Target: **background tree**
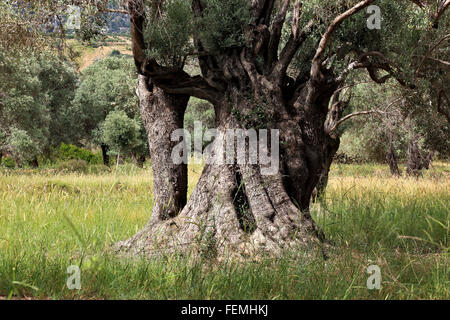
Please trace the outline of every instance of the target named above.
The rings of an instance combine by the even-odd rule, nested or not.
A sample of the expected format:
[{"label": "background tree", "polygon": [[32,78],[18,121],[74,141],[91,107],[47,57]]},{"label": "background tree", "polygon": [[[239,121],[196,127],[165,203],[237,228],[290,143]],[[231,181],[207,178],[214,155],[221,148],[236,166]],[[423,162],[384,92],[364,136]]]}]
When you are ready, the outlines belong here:
[{"label": "background tree", "polygon": [[78,115],[79,122],[79,141],[84,141],[92,144],[101,146],[103,152],[104,164],[109,165],[108,153],[109,147],[102,135],[101,130],[102,125],[109,113],[116,110],[121,110],[125,112],[128,117],[136,120],[140,119],[136,89],[137,78],[132,61],[124,56],[111,56],[95,63],[83,71],[79,88],[76,92],[73,103]]},{"label": "background tree", "polygon": [[[16,159],[20,162],[25,160],[34,160],[34,165],[37,165],[36,157],[44,152],[49,153],[50,148],[58,146],[61,142],[72,143],[76,135],[76,128],[73,124],[74,113],[71,107],[71,103],[77,84],[77,78],[73,67],[49,51],[39,52],[32,52],[12,53],[0,47],[0,90],[1,94],[0,101],[0,128],[6,138],[11,137],[14,130],[21,133],[22,138],[24,131],[34,145],[32,159],[28,156],[22,155]],[[15,149],[5,141],[18,141],[12,138],[4,140],[2,148],[5,151]],[[25,147],[24,152],[31,149]]]},{"label": "background tree", "polygon": [[139,141],[140,135],[140,123],[133,119],[129,118],[127,114],[121,110],[110,112],[101,126],[102,138],[105,143],[110,147],[110,153],[117,155],[117,165],[119,161],[120,154],[131,153],[134,148],[135,150],[142,141]]}]

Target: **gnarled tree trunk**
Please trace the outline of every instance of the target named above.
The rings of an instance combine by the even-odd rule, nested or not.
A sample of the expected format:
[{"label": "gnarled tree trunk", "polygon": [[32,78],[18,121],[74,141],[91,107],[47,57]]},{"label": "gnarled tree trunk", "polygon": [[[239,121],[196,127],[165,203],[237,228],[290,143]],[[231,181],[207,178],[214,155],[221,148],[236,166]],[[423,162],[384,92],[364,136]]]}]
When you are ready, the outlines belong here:
[{"label": "gnarled tree trunk", "polygon": [[[183,65],[163,66],[155,59],[145,55],[150,43],[146,43],[143,31],[146,18],[145,1],[128,1],[131,22],[132,50],[140,78],[139,93],[144,122],[148,131],[155,182],[156,205],[149,223],[131,239],[119,243],[114,247],[119,252],[133,254],[189,253],[194,255],[225,258],[231,256],[245,257],[261,254],[280,255],[285,249],[302,248],[319,243],[324,239],[311,216],[309,208],[313,192],[321,179],[325,180],[333,157],[339,144],[337,139],[331,141],[325,126],[331,97],[343,83],[346,74],[338,76],[325,66],[325,55],[333,33],[342,22],[371,4],[375,0],[362,0],[333,20],[320,40],[309,70],[291,78],[287,71],[298,50],[312,32],[316,21],[312,19],[303,28],[298,25],[301,14],[301,1],[296,1],[292,8],[293,20],[289,39],[281,50],[280,46],[284,22],[290,9],[289,1],[284,1],[275,14],[275,1],[251,1],[250,13],[254,23],[245,26],[242,35],[246,42],[245,46],[233,46],[228,49],[208,51],[195,31],[193,38],[202,75],[192,76],[183,70]],[[185,206],[185,165],[175,166],[171,154],[174,144],[167,139],[173,130],[182,128],[182,117],[187,99],[184,94],[207,100],[214,105],[219,136],[227,136],[227,129],[279,129],[279,141],[271,141],[269,147],[259,146],[259,152],[267,150],[279,160],[279,171],[268,173],[266,164],[236,161],[226,164],[215,162],[206,165],[199,182]],[[195,19],[201,18],[205,9],[205,1],[192,0],[192,9]],[[215,155],[223,155],[222,139],[216,138],[210,147]],[[346,70],[371,66],[363,61],[354,61]],[[153,19],[159,18],[160,9],[153,12]]]},{"label": "gnarled tree trunk", "polygon": [[140,101],[140,105],[141,115],[147,132],[152,166],[154,183],[152,220],[166,220],[174,217],[178,215],[186,204],[188,181],[186,164],[174,164],[171,160],[171,155],[174,148],[178,143],[171,141],[171,136],[174,131],[183,127],[184,115],[189,100],[189,96],[177,95],[171,95],[165,94],[162,90],[155,86],[145,76],[139,75],[138,94]]},{"label": "gnarled tree trunk", "polygon": [[[191,197],[179,215],[173,210],[168,214],[159,208],[169,203],[180,204],[179,209],[182,203],[167,198],[177,193],[176,184],[167,184],[167,176],[184,179],[185,175],[177,175],[185,170],[184,166],[175,168],[170,157],[174,143],[169,143],[157,135],[165,132],[168,137],[171,132],[166,130],[178,128],[175,124],[168,125],[167,116],[158,118],[149,109],[148,102],[152,100],[141,95],[141,106],[149,137],[155,181],[155,197],[166,197],[165,202],[157,202],[151,220],[140,232],[130,239],[116,245],[116,251],[132,254],[188,253],[210,258],[215,257],[225,258],[230,256],[245,257],[266,253],[277,255],[285,250],[319,244],[323,236],[310,215],[309,208],[312,194],[321,177],[324,162],[331,164],[327,147],[328,140],[324,128],[324,123],[328,109],[328,102],[336,87],[323,86],[320,91],[309,81],[299,97],[290,106],[279,90],[270,91],[262,90],[261,95],[250,101],[243,97],[247,95],[234,89],[225,94],[226,99],[215,105],[219,137],[225,136],[227,129],[244,129],[257,126],[254,122],[249,123],[247,115],[251,114],[260,102],[270,100],[266,115],[268,120],[263,128],[279,130],[281,147],[280,154],[280,166],[277,173],[264,175],[266,165],[243,163],[236,160],[232,164],[208,163]],[[217,137],[212,145],[213,155],[219,155],[224,152],[225,143]],[[141,76],[139,91],[149,93],[148,87]],[[151,110],[164,113],[165,107],[154,103]],[[269,153],[275,152],[274,145],[269,145]],[[239,115],[234,111],[239,107]],[[311,98],[305,100],[309,93]]]}]

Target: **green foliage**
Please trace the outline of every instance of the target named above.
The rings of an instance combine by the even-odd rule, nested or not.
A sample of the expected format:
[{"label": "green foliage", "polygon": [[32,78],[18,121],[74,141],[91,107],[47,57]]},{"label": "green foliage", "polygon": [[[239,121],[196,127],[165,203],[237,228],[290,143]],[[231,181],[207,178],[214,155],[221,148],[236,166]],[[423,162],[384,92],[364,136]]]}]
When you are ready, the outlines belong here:
[{"label": "green foliage", "polygon": [[95,164],[99,163],[99,159],[101,161],[94,153],[88,150],[83,149],[73,145],[62,143],[59,148],[56,156],[58,160],[66,161],[71,160],[82,160],[86,162],[91,164]]},{"label": "green foliage", "polygon": [[149,43],[149,48],[146,53],[149,57],[157,60],[166,65],[173,66],[182,66],[186,55],[193,50],[192,38],[193,24],[193,18],[191,6],[191,2],[186,0],[169,0],[164,2],[161,15],[152,13],[153,14],[148,16],[147,23],[145,27],[144,36],[147,43]]},{"label": "green foliage", "polygon": [[[426,12],[420,9],[410,1],[379,0],[374,4],[381,8],[381,29],[368,29],[367,24],[368,15],[367,10],[363,10],[344,21],[334,33],[331,47],[329,51],[331,55],[328,64],[337,75],[347,66],[351,56],[355,57],[362,52],[376,51],[381,52],[392,62],[397,72],[401,71],[406,81],[412,80],[411,60],[422,50],[418,46],[429,32],[429,18]],[[304,27],[310,19],[317,22],[313,32],[302,45],[302,49],[298,51],[291,67],[291,72],[307,75],[310,69],[311,61],[321,36],[325,31],[325,27],[339,14],[346,10],[357,2],[350,0],[328,1],[313,0],[305,1],[302,10],[302,14],[299,25]],[[290,33],[290,24],[285,24],[282,41],[286,42]],[[378,57],[368,57],[369,62],[379,63],[386,62]],[[293,19],[290,14],[289,19]]]},{"label": "green foliage", "polygon": [[74,100],[74,106],[78,113],[80,119],[79,128],[80,135],[79,140],[86,139],[92,144],[99,145],[106,143],[104,139],[103,130],[104,122],[110,113],[118,111],[122,111],[128,118],[133,120],[139,127],[139,131],[138,140],[132,142],[138,153],[146,154],[148,149],[145,131],[140,116],[138,105],[138,99],[135,92],[136,90],[137,76],[134,64],[132,60],[123,56],[112,56],[97,62],[93,65],[87,68],[83,73],[82,81],[76,93]]},{"label": "green foliage", "polygon": [[40,150],[38,146],[34,142],[26,131],[20,129],[12,128],[10,135],[7,140],[8,149],[16,160],[21,164],[22,164],[33,159],[39,154]]},{"label": "green foliage", "polygon": [[3,157],[0,164],[1,167],[9,168],[11,169],[15,168],[15,166],[14,159],[10,157]]},{"label": "green foliage", "polygon": [[76,142],[78,133],[75,123],[77,120],[75,111],[72,105],[78,83],[78,79],[77,74],[72,65],[65,61],[61,61],[60,58],[51,53],[47,52],[39,55],[39,61],[40,67],[39,78],[44,92],[48,92],[47,107],[50,113],[49,132],[49,138],[48,145],[51,147],[58,147],[62,142],[71,143]]},{"label": "green foliage", "polygon": [[224,50],[245,46],[246,41],[244,31],[245,27],[251,22],[250,9],[250,3],[246,0],[206,0],[206,8],[203,13],[203,17],[199,19],[196,26],[196,30],[198,30],[199,36],[206,50],[212,53],[219,53]]},{"label": "green foliage", "polygon": [[49,52],[34,53],[25,51],[14,54],[0,50],[0,111],[0,148],[7,150],[12,148],[17,149],[17,145],[13,146],[9,145],[7,141],[17,143],[17,139],[11,137],[15,128],[24,131],[31,141],[34,147],[33,154],[47,150],[63,141],[68,142],[73,142],[77,135],[75,115],[71,106],[71,102],[77,83],[77,76],[72,66],[53,53]]},{"label": "green foliage", "polygon": [[184,127],[194,138],[194,124],[196,121],[201,122],[203,126],[203,130],[202,135],[204,135],[207,130],[215,127],[215,111],[213,106],[209,103],[205,101],[195,98],[191,98],[185,113],[184,120]]},{"label": "green foliage", "polygon": [[[79,117],[79,141],[86,140],[91,144],[98,145],[113,143],[109,147],[112,154],[132,151],[139,155],[148,155],[148,149],[147,135],[140,114],[136,92],[137,75],[133,60],[121,55],[119,56],[113,55],[96,63],[84,70],[81,83],[76,93],[73,103]],[[131,132],[122,132],[128,128]],[[132,128],[126,127],[131,124]]]},{"label": "green foliage", "polygon": [[110,148],[110,152],[114,154],[130,152],[139,144],[140,130],[140,125],[133,119],[129,118],[124,111],[112,111],[106,118],[106,119],[102,125],[102,137],[105,142]]},{"label": "green foliage", "polygon": [[121,56],[121,52],[119,50],[115,49],[111,52],[110,56],[117,57]]},{"label": "green foliage", "polygon": [[[96,40],[100,39],[106,35],[107,31],[107,24],[108,22],[106,18],[102,13],[97,10],[96,6],[90,5],[81,5],[81,18],[80,29],[75,30],[75,35],[79,38],[84,42],[92,42]],[[73,32],[71,29],[69,32]]]}]

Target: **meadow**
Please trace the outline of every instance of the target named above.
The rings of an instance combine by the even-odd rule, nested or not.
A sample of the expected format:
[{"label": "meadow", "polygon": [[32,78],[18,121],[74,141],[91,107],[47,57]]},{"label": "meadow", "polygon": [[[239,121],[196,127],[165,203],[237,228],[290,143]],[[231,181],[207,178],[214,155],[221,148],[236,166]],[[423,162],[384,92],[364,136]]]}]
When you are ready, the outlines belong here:
[{"label": "meadow", "polygon": [[[320,252],[284,256],[280,259],[267,258],[259,261],[239,262],[189,261],[175,257],[168,257],[164,260],[126,259],[116,257],[107,250],[110,245],[133,235],[148,221],[152,205],[152,174],[149,168],[141,169],[125,165],[111,171],[95,174],[85,174],[44,170],[0,170],[0,299],[271,299],[449,299],[449,280],[450,163],[437,163],[420,178],[392,178],[386,165],[334,165],[325,198],[311,210],[329,240],[328,259],[324,260]],[[66,285],[69,265],[80,265],[82,273],[82,290],[69,290]],[[379,265],[382,277],[381,290],[369,290],[366,285],[368,275],[366,271],[369,265]],[[201,166],[190,166],[190,193],[201,173]]]}]

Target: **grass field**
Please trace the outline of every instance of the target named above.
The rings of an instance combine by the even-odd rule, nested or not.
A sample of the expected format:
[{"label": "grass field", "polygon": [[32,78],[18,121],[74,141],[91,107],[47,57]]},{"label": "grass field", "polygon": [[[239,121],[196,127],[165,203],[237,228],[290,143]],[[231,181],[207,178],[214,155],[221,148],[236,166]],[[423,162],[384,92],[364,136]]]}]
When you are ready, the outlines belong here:
[{"label": "grass field", "polygon": [[[125,167],[116,172],[96,175],[60,174],[50,171],[0,171],[0,297],[7,298],[76,299],[414,299],[448,299],[450,285],[448,252],[450,193],[450,164],[438,163],[420,179],[404,178],[391,178],[386,167],[378,165],[335,165],[325,199],[321,205],[313,208],[315,217],[332,243],[327,261],[318,253],[302,258],[298,256],[244,263],[226,262],[219,264],[211,262],[188,263],[181,259],[169,258],[165,261],[131,260],[120,260],[107,252],[108,246],[132,235],[149,220],[152,203],[152,182],[151,171]],[[66,288],[67,268],[71,265],[82,266],[82,290],[72,290]],[[368,276],[366,272],[368,265],[377,265],[381,268],[382,290],[368,290],[366,284]],[[190,167],[190,192],[200,176],[201,167]]]}]

